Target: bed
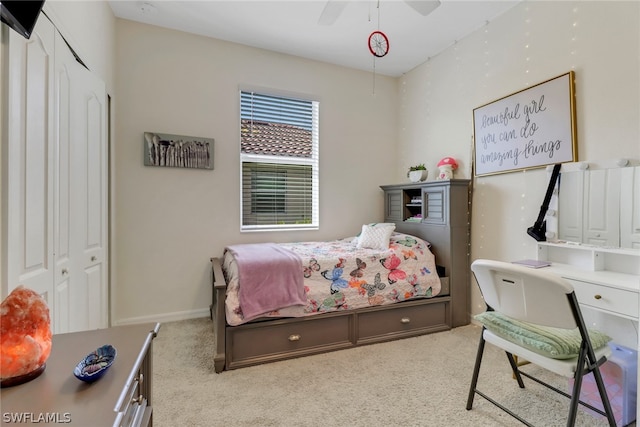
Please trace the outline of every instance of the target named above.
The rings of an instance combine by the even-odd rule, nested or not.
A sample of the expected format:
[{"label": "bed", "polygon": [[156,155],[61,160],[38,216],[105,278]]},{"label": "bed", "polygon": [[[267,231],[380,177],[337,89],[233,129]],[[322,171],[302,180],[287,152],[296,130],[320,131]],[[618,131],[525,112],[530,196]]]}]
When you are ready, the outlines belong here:
[{"label": "bed", "polygon": [[[455,210],[445,209],[436,222],[426,218],[421,222],[395,221],[395,229],[390,233],[388,249],[358,248],[359,236],[328,242],[306,242],[294,244],[267,244],[297,253],[300,258],[299,272],[304,278],[304,299],[289,307],[265,312],[255,311],[246,316],[239,303],[241,288],[233,252],[226,249],[222,256],[211,258],[212,274],[212,302],[210,309],[214,332],[214,364],[216,372],[276,361],[443,331],[469,323],[470,304],[469,285],[469,213],[468,204],[469,186],[467,180],[452,180],[447,182],[383,187],[385,198],[398,192],[429,191],[431,195],[438,193],[439,206],[452,206]],[[315,285],[327,292],[324,296],[318,294]],[[429,207],[434,202],[426,201],[425,206]],[[324,257],[333,251],[332,257]]]},{"label": "bed", "polygon": [[350,238],[329,242],[310,242],[280,245],[301,255],[306,301],[302,304],[297,304],[263,313],[258,316],[243,316],[240,300],[237,261],[232,251],[226,250],[222,259],[212,258],[214,297],[211,313],[214,323],[216,346],[214,361],[216,372],[267,362],[445,330],[451,329],[451,300],[447,277],[439,277],[434,257],[427,242],[417,237],[401,233],[392,233],[388,250],[358,249]]}]

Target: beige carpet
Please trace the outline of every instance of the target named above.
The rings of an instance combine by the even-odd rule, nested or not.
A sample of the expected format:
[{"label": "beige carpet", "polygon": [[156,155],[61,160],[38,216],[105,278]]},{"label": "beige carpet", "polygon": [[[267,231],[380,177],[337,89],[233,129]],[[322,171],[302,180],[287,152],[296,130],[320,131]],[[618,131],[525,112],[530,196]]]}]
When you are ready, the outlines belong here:
[{"label": "beige carpet", "polygon": [[[212,322],[207,318],[163,324],[154,343],[154,423],[156,427],[197,426],[284,426],[288,427],[321,426],[518,426],[523,425],[477,395],[472,409],[468,412],[465,407],[477,346],[479,328],[472,325],[430,335],[229,371],[218,374],[214,373],[212,352],[213,346]],[[487,345],[478,387],[507,405],[537,426],[565,426],[569,400],[525,378],[526,389],[520,390],[511,375],[506,356],[494,347]],[[596,419],[580,410],[577,426],[607,426],[605,420]],[[565,389],[567,383],[566,378],[543,376]],[[530,372],[538,372],[530,364],[526,369]]]}]

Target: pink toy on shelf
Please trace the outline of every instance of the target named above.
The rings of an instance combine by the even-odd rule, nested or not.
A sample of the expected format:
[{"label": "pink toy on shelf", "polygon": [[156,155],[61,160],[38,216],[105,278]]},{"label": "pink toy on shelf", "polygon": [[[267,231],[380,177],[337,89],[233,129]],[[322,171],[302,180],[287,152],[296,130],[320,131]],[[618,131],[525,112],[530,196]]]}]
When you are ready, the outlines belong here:
[{"label": "pink toy on shelf", "polygon": [[439,174],[437,178],[439,180],[448,180],[453,178],[453,171],[457,169],[458,165],[455,159],[451,157],[446,157],[441,159],[437,165],[439,170]]}]

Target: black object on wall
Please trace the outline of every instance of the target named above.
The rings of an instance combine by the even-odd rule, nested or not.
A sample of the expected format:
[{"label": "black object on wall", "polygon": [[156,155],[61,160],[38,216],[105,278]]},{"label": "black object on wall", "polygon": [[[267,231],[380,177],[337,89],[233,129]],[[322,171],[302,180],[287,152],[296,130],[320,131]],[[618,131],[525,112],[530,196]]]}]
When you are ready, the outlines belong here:
[{"label": "black object on wall", "polygon": [[527,229],[527,234],[534,238],[537,241],[546,241],[546,221],[544,221],[544,217],[549,207],[549,203],[557,180],[560,172],[561,164],[559,163],[554,165],[554,168],[550,180],[546,194],[537,219],[533,226]]},{"label": "black object on wall", "polygon": [[42,8],[44,4],[44,0],[38,1],[23,1],[0,0],[0,20],[27,39],[29,39],[39,16]]}]

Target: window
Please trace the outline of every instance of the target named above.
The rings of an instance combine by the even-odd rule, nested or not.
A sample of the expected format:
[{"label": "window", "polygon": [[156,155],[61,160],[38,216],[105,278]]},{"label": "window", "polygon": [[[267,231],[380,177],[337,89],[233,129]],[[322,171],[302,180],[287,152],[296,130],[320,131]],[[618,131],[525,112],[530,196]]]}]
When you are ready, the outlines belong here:
[{"label": "window", "polygon": [[318,129],[319,105],[317,101],[270,95],[246,91],[240,92],[241,177],[241,230],[317,229],[319,223],[318,160],[319,146]]}]

